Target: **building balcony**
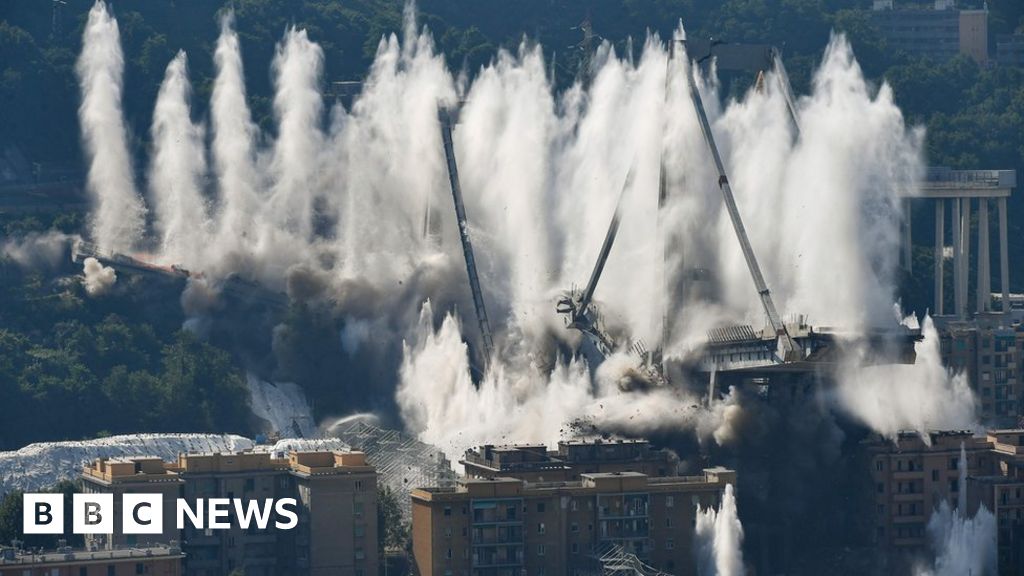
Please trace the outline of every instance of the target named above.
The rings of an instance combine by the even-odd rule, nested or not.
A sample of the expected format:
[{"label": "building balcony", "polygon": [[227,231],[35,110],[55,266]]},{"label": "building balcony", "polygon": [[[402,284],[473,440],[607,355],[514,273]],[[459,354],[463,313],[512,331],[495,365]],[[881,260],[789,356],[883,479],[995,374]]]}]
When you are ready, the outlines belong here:
[{"label": "building balcony", "polygon": [[892,494],[892,500],[898,502],[902,502],[923,501],[925,496],[923,492],[918,492],[916,493],[896,493]]}]

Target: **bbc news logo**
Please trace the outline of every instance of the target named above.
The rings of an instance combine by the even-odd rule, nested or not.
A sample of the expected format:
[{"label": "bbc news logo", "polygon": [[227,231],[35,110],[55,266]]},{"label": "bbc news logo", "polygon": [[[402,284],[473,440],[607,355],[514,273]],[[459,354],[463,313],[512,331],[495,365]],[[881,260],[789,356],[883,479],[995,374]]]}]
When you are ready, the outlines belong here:
[{"label": "bbc news logo", "polygon": [[[196,499],[194,505],[181,497],[175,500],[176,530],[184,530],[187,524],[198,530],[216,530],[231,529],[233,515],[239,528],[246,530],[254,527],[266,531],[274,518],[273,527],[280,530],[294,529],[298,524],[297,501],[293,498],[250,500],[222,498]],[[163,494],[137,493],[124,493],[121,498],[121,528],[123,534],[162,534],[164,525],[164,498]],[[74,534],[112,534],[114,530],[114,494],[90,493],[73,495],[72,512],[72,529]],[[23,498],[23,534],[62,534],[64,530],[64,495],[57,493],[24,493]]]}]

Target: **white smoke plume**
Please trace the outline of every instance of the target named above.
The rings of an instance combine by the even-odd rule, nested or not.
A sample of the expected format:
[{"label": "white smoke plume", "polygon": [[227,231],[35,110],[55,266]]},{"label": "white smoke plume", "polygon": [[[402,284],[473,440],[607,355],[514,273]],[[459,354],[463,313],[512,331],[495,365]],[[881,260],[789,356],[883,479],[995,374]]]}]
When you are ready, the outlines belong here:
[{"label": "white smoke plume", "polygon": [[[275,179],[267,207],[267,218],[277,224],[277,229],[301,244],[307,244],[312,239],[313,209],[318,188],[316,179],[322,142],[322,100],[319,89],[323,57],[322,48],[310,41],[305,30],[298,30],[293,27],[287,30],[283,41],[278,47],[273,63],[276,89],[274,107],[278,123],[278,137],[275,143],[272,172]],[[278,241],[275,237],[265,241]]]},{"label": "white smoke plume", "polygon": [[961,444],[958,504],[954,509],[944,499],[932,514],[927,527],[927,531],[936,555],[934,567],[917,569],[914,576],[950,576],[971,575],[986,576],[996,574],[998,570],[997,525],[995,516],[982,504],[972,517],[968,518],[966,501],[967,485],[967,463],[965,447]]},{"label": "white smoke plume", "polygon": [[940,337],[930,316],[926,316],[922,328],[923,340],[916,345],[917,357],[913,365],[884,365],[866,366],[852,353],[840,370],[836,395],[840,408],[881,434],[893,438],[902,430],[914,430],[922,433],[922,438],[928,439],[926,431],[936,429],[980,429],[976,414],[976,400],[964,374],[951,374],[942,364],[940,354]]},{"label": "white smoke plume", "polygon": [[[858,332],[870,327],[892,327],[891,307],[895,299],[894,271],[899,242],[900,199],[914,194],[923,171],[922,131],[906,129],[900,109],[894,104],[892,91],[885,83],[874,94],[854,58],[847,40],[834,36],[813,79],[812,92],[798,101],[800,138],[794,142],[782,94],[776,90],[749,93],[742,102],[729,104],[718,123],[722,127],[732,182],[751,237],[780,311],[808,316],[813,323]],[[750,279],[738,251],[729,250],[724,286],[735,306],[758,304],[750,295]]]},{"label": "white smoke plume", "polygon": [[[406,426],[423,440],[442,448],[454,462],[470,447],[495,442],[540,442],[552,444],[569,435],[587,430],[576,430],[570,424],[595,426],[598,430],[612,430],[640,435],[656,432],[692,430],[701,438],[725,444],[734,439],[741,412],[734,396],[715,402],[710,409],[703,406],[700,399],[678,390],[622,391],[617,382],[635,368],[635,363],[624,355],[614,355],[603,363],[594,383],[582,360],[558,361],[550,371],[542,369],[535,361],[524,360],[524,364],[502,363],[487,371],[478,386],[471,379],[469,356],[455,317],[447,314],[436,332],[432,324],[433,311],[429,302],[423,307],[417,331],[406,344],[397,398]],[[443,398],[443,402],[429,399],[434,395]]]},{"label": "white smoke plume", "polygon": [[698,575],[703,576],[744,576],[745,570],[742,553],[743,529],[738,514],[733,486],[727,483],[718,511],[711,507],[704,510],[697,509],[696,514],[695,535],[698,560]]},{"label": "white smoke plume", "polygon": [[[212,153],[219,189],[220,203],[216,244],[227,258],[237,259],[240,252],[251,248],[250,243],[256,235],[256,216],[260,203],[257,191],[261,185],[255,165],[255,142],[257,134],[246,99],[241,53],[238,37],[233,28],[233,13],[227,12],[221,20],[221,32],[214,55],[217,72],[211,97]],[[215,261],[211,266],[221,266]]]},{"label": "white smoke plume", "polygon": [[145,207],[135,189],[132,165],[121,107],[124,60],[121,49],[118,25],[102,0],[98,0],[89,13],[83,37],[83,47],[76,66],[82,93],[82,103],[79,109],[79,117],[86,151],[90,161],[87,186],[94,199],[92,230],[93,241],[110,250],[127,251],[137,247],[145,232]]},{"label": "white smoke plume", "polygon": [[157,232],[160,237],[161,256],[170,264],[181,264],[191,268],[201,267],[210,238],[210,224],[201,187],[206,168],[203,127],[192,123],[189,103],[191,88],[187,75],[187,56],[179,51],[168,67],[155,104],[152,132],[154,149],[149,178]]},{"label": "white smoke plume", "polygon": [[[555,93],[540,48],[524,43],[515,54],[503,51],[470,79],[453,77],[427,31],[418,32],[409,9],[403,38],[383,37],[361,93],[348,110],[334,105],[328,131],[319,88],[324,54],[303,30],[287,29],[273,62],[276,134],[268,138],[253,126],[246,102],[238,37],[225,17],[215,55],[217,72],[211,108],[216,199],[208,213],[197,198],[202,152],[188,111],[184,56],[167,70],[154,163],[150,176],[164,263],[188,257],[176,231],[194,226],[193,244],[215,229],[218,242],[207,242],[200,265],[212,280],[238,273],[302,300],[329,300],[346,325],[374,327],[365,333],[345,329],[347,347],[405,338],[396,400],[407,427],[450,451],[495,439],[554,441],[569,420],[585,418],[643,432],[678,426],[726,442],[743,419],[734,397],[705,410],[684,381],[674,390],[622,392],[615,384],[631,369],[622,351],[593,377],[582,361],[557,358],[580,341],[553,312],[556,294],[587,281],[627,171],[636,175],[625,197],[620,231],[596,294],[603,320],[624,351],[632,340],[663,347],[670,362],[691,356],[709,328],[736,323],[764,326],[763,312],[727,216],[686,87],[691,68],[684,58],[670,60],[666,45],[656,35],[647,39],[639,58],[621,57],[606,43],[597,51],[592,82]],[[753,244],[782,313],[857,332],[892,321],[893,269],[903,195],[912,194],[922,171],[921,132],[907,128],[887,86],[874,91],[866,82],[845,39],[835,36],[827,48],[809,94],[797,101],[801,137],[796,139],[780,93],[771,86],[721,105],[713,73],[698,80]],[[453,135],[473,241],[498,352],[475,385],[468,350],[476,348],[477,330],[462,330],[450,310],[471,310],[439,133],[437,106],[454,104],[462,95],[466,102]],[[865,395],[838,393],[840,405],[884,433],[902,426],[955,426],[973,398],[957,384],[952,399],[936,394],[931,411],[872,406],[869,383]],[[119,110],[121,57],[114,22],[100,2],[91,16],[80,70],[118,73],[102,109],[115,128],[112,151],[125,141]],[[130,163],[93,152],[97,224],[132,197]],[[94,235],[102,248],[129,248],[139,241],[139,226],[119,231],[96,225]],[[922,347],[918,370],[935,370],[933,336]],[[658,214],[658,180],[664,158],[668,203]],[[185,174],[173,187],[159,175],[178,160]],[[187,135],[174,146],[159,146],[160,135]],[[81,73],[88,101],[95,74]],[[649,406],[642,418],[618,406]],[[656,228],[664,230],[670,249],[662,253]],[[661,317],[667,317],[669,341],[662,343]],[[864,373],[854,366],[849,381]]]},{"label": "white smoke plume", "polygon": [[21,237],[13,237],[5,239],[0,245],[0,258],[8,259],[25,268],[57,269],[66,258],[71,246],[81,238],[75,235],[70,235],[54,231],[43,232],[31,232]]},{"label": "white smoke plume", "polygon": [[84,277],[83,284],[87,293],[91,296],[99,296],[105,293],[116,283],[117,277],[115,269],[102,265],[96,258],[89,257],[85,259],[83,269]]}]

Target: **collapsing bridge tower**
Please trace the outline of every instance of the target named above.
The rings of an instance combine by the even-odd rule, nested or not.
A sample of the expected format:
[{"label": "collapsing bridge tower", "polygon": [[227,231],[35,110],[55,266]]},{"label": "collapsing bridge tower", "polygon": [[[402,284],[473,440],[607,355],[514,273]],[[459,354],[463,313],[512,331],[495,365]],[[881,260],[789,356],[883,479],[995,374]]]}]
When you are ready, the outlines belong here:
[{"label": "collapsing bridge tower", "polygon": [[485,366],[490,362],[494,349],[491,328],[484,301],[469,231],[458,172],[452,135],[453,115],[458,113],[458,110],[439,106],[438,111],[442,141],[445,154],[451,190],[455,207],[458,228],[476,315],[479,325]]}]

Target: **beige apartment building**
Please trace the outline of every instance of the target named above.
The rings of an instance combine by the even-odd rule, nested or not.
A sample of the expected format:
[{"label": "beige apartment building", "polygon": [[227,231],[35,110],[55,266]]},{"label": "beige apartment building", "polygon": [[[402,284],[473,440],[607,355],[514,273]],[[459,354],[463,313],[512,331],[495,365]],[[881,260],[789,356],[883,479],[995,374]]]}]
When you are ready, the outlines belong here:
[{"label": "beige apartment building", "polygon": [[986,440],[992,447],[993,464],[990,470],[968,478],[968,511],[973,515],[982,504],[996,517],[999,570],[1000,576],[1024,575],[1024,429],[988,431]]},{"label": "beige apartment building", "polygon": [[[230,454],[181,454],[174,463],[148,458],[95,461],[84,469],[82,477],[86,491],[115,493],[115,507],[124,492],[159,492],[165,494],[164,535],[145,537],[147,541],[180,540],[185,556],[184,574],[191,576],[222,576],[240,568],[248,576],[351,574],[355,576],[372,575],[377,573],[376,472],[361,452],[291,452],[285,459],[263,452],[246,452]],[[233,521],[229,530],[196,529],[187,522],[184,531],[177,532],[174,499],[182,497],[196,509],[198,499],[222,498],[252,500],[291,498],[297,499],[299,523],[293,530],[278,530],[269,525],[265,531],[251,526],[246,530]],[[110,549],[133,545],[136,538],[130,535],[106,535],[91,542],[99,547]]]},{"label": "beige apartment building", "polygon": [[[967,505],[966,515],[973,516],[982,504],[995,515],[998,525],[999,575],[1024,575],[1024,442],[1024,429],[990,430],[986,436],[976,436],[970,431],[929,432],[926,443],[917,432],[900,433],[896,440],[876,437],[866,442],[871,462],[871,473],[875,486],[875,507],[876,543],[883,548],[896,566],[903,562],[913,562],[928,545],[926,527],[932,514],[943,501],[956,508],[962,495]],[[961,445],[966,456],[966,486],[960,486]]]},{"label": "beige apartment building", "polygon": [[[116,458],[112,459],[99,459],[84,468],[82,474],[82,492],[87,493],[108,493],[114,495],[113,534],[85,534],[84,539],[88,549],[111,550],[147,543],[167,543],[180,540],[174,513],[176,500],[182,492],[183,481],[180,475],[159,458]],[[122,525],[122,496],[126,493],[160,493],[163,497],[163,526],[160,534],[137,535],[124,533]]]},{"label": "beige apartment building", "polygon": [[637,472],[653,477],[674,476],[678,465],[673,455],[668,451],[654,449],[647,440],[632,439],[606,440],[605,439],[560,441],[555,450],[548,450],[545,444],[500,446],[486,445],[466,451],[464,458],[459,462],[464,466],[466,476],[472,478],[510,477],[532,482],[579,480],[583,473],[616,472]]},{"label": "beige apartment building", "polygon": [[562,576],[600,568],[596,557],[614,544],[648,564],[673,574],[689,574],[695,572],[694,526],[697,507],[717,506],[727,484],[735,484],[735,472],[715,467],[698,476],[655,478],[639,472],[611,472],[581,473],[579,481],[531,482],[509,477],[461,479],[455,487],[415,489],[412,493],[413,563],[418,576]]},{"label": "beige apartment building", "polygon": [[875,510],[876,542],[895,553],[922,551],[927,544],[926,525],[934,509],[944,500],[955,507],[961,490],[959,464],[962,444],[966,453],[968,477],[990,470],[993,460],[986,438],[975,437],[971,431],[929,432],[927,444],[916,431],[900,433],[896,441],[876,436],[869,442],[868,451],[871,458],[871,474],[875,487]]},{"label": "beige apartment building", "polygon": [[179,576],[183,574],[182,568],[183,552],[176,546],[160,545],[113,550],[92,551],[74,550],[57,550],[36,554],[20,552],[12,549],[0,549],[0,576],[134,576],[140,574],[151,576]]}]

